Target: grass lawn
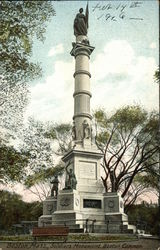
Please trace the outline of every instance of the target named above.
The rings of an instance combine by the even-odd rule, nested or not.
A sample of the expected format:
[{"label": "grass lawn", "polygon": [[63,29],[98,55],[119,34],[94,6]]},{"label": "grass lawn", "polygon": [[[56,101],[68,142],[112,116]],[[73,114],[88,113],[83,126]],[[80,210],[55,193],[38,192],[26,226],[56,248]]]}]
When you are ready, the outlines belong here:
[{"label": "grass lawn", "polygon": [[[132,235],[127,235],[123,234],[119,235],[107,234],[100,235],[94,234],[69,234],[67,238],[67,241],[72,242],[70,241],[77,242],[77,241],[84,242],[90,241],[97,242],[95,241],[102,242],[107,242],[132,240],[136,239],[136,236]],[[17,236],[0,236],[0,241],[31,241],[35,239],[30,235],[19,235]],[[60,241],[64,240],[64,237],[60,237],[54,236],[56,237],[38,237],[37,241],[38,240],[53,241]]]}]

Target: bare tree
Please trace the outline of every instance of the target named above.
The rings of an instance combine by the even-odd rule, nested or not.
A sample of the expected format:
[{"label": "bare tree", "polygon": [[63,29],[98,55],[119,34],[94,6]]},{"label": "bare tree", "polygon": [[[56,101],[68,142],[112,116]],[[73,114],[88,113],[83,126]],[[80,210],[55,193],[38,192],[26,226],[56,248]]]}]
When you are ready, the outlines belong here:
[{"label": "bare tree", "polygon": [[148,113],[144,110],[138,106],[126,106],[116,111],[109,119],[103,110],[99,110],[95,112],[96,134],[96,141],[97,145],[104,155],[102,165],[105,174],[101,177],[106,191],[121,192],[122,197],[125,197],[129,191],[136,175],[144,172],[148,169],[154,168],[158,164],[158,160],[157,156],[159,148],[157,134],[158,136],[158,117],[156,112]]}]

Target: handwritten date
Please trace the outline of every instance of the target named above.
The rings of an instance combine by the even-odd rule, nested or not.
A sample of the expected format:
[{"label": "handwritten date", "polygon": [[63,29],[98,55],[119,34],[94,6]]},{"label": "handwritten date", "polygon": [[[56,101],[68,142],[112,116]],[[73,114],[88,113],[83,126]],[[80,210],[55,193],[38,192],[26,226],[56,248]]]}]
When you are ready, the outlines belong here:
[{"label": "handwritten date", "polygon": [[[103,5],[105,4],[100,4],[100,2],[96,4],[96,5],[92,7],[92,11],[100,13],[100,14],[97,18],[99,21],[101,18],[105,18],[106,21],[116,21],[119,19],[123,20],[127,18],[127,17],[131,20],[143,20],[143,18],[139,17],[133,17],[135,16],[128,17],[128,14],[129,10],[139,8],[142,6],[143,2],[141,1],[133,1],[135,2],[127,3],[122,3],[116,4],[110,3]],[[131,12],[133,16],[133,11],[131,11]]]}]

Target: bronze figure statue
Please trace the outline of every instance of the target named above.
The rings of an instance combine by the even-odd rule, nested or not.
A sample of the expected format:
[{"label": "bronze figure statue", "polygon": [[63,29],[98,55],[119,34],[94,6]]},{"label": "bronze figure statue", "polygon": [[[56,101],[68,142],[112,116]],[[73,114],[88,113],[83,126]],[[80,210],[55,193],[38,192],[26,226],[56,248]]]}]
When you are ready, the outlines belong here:
[{"label": "bronze figure statue", "polygon": [[70,165],[70,161],[66,167],[66,172],[67,174],[65,184],[65,188],[63,189],[76,189],[77,182],[76,177],[72,169],[69,169],[68,171],[68,166]]},{"label": "bronze figure statue", "polygon": [[88,9],[88,4],[87,4],[85,16],[83,13],[83,8],[81,8],[80,7],[79,12],[76,16],[74,20],[74,34],[76,37],[80,35],[84,35],[85,36],[87,35],[88,25],[88,18],[89,14]]},{"label": "bronze figure statue", "polygon": [[50,183],[53,184],[51,190],[51,196],[57,198],[58,192],[58,186],[59,182],[58,177],[56,174],[53,179]]}]

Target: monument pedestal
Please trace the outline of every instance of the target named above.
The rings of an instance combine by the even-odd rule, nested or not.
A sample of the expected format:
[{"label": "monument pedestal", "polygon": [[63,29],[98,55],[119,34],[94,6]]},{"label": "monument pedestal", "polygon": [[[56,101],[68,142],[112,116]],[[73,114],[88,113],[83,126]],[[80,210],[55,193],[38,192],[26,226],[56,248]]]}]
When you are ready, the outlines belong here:
[{"label": "monument pedestal", "polygon": [[[116,193],[99,193],[81,192],[77,190],[61,190],[57,198],[57,210],[53,212],[52,217],[52,225],[67,225],[71,230],[78,233],[80,228],[84,233],[86,230],[86,219],[88,222],[88,226],[87,231],[90,232],[101,233],[116,233],[127,232],[125,233],[135,232],[136,228],[133,226],[128,225],[128,216],[124,212],[123,201],[120,195]],[[92,226],[94,221],[94,227]]]},{"label": "monument pedestal", "polygon": [[39,217],[38,221],[38,225],[39,227],[47,225],[52,223],[52,213],[57,210],[57,199],[54,197],[50,197],[52,196],[48,197],[43,201],[43,215]]},{"label": "monument pedestal", "polygon": [[[123,200],[120,195],[115,192],[114,193],[92,192],[85,192],[72,189],[68,190],[60,190],[56,200],[54,197],[48,197],[43,203],[43,215],[39,219],[39,227],[43,226],[47,226],[48,224],[57,225],[67,225],[72,232],[81,232],[110,233],[131,233],[136,232],[136,227],[128,224],[128,216],[124,213],[124,209]],[[85,225],[87,220],[87,226]]]},{"label": "monument pedestal", "polygon": [[[39,221],[46,220],[52,220],[52,225],[67,225],[71,229],[78,230],[82,229],[83,231],[100,233],[113,232],[120,232],[127,220],[127,215],[124,214],[123,201],[121,197],[116,193],[104,193],[104,188],[101,179],[101,175],[100,171],[101,167],[101,160],[103,155],[96,145],[93,141],[92,132],[92,117],[90,113],[90,99],[92,95],[90,89],[90,81],[91,75],[89,71],[89,62],[90,56],[95,48],[91,46],[86,35],[86,27],[81,27],[83,22],[78,23],[78,14],[75,19],[74,26],[76,37],[76,42],[72,43],[73,47],[70,54],[75,57],[74,90],[74,111],[72,133],[72,138],[73,140],[71,144],[72,149],[61,158],[65,164],[65,189],[59,192],[57,196],[57,200],[51,200],[49,199],[44,202],[44,212],[42,217],[40,217]],[[53,202],[53,210],[48,209]],[[83,25],[85,25],[86,16]]]},{"label": "monument pedestal", "polygon": [[86,230],[86,220],[88,220],[88,226],[87,231],[92,233],[93,229],[93,221],[94,223],[94,232],[101,233],[107,233],[105,232],[116,233],[120,232],[125,228],[123,227],[127,228],[128,217],[124,213],[124,209],[123,200],[119,194],[115,193],[104,193],[104,188],[100,179],[100,162],[102,155],[95,145],[90,142],[86,140],[82,143],[76,144],[71,151],[66,154],[62,159],[66,164],[69,172],[70,168],[74,172],[76,176],[77,182],[76,190],[72,189],[66,189],[59,191],[57,198],[57,210],[53,212],[52,217],[52,225],[60,225],[64,224],[75,230],[75,232],[80,229],[83,229],[84,233]]},{"label": "monument pedestal", "polygon": [[52,225],[64,224],[68,225],[71,229],[78,229],[82,228],[85,230],[86,219],[93,220],[96,218],[99,219],[104,220],[103,205],[103,192],[104,188],[101,181],[99,181],[100,177],[100,160],[102,155],[94,144],[93,146],[90,140],[86,140],[82,143],[76,144],[70,152],[69,152],[62,158],[68,167],[68,173],[71,169],[75,173],[77,182],[76,190],[72,189],[66,189],[59,191],[57,198],[57,210],[52,215]]}]

